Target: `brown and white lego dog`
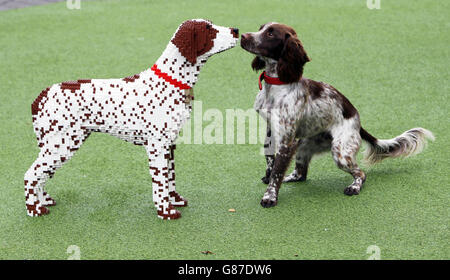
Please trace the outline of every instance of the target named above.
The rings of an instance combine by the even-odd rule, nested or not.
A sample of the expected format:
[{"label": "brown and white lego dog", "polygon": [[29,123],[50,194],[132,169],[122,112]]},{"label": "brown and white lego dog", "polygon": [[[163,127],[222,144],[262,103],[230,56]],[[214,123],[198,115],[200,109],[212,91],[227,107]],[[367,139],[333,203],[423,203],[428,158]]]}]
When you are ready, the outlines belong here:
[{"label": "brown and white lego dog", "polygon": [[[265,151],[267,163],[266,176],[261,179],[269,185],[261,201],[263,208],[277,205],[278,192],[282,182],[301,181],[306,180],[308,165],[313,155],[330,150],[338,168],[351,174],[355,180],[343,192],[348,195],[358,195],[367,176],[356,164],[356,155],[363,139],[369,144],[365,157],[369,163],[375,163],[389,157],[409,156],[420,152],[426,143],[426,138],[434,139],[432,132],[422,128],[413,128],[390,140],[378,140],[361,127],[359,115],[355,108],[344,95],[330,85],[302,77],[304,64],[310,60],[293,28],[279,23],[269,23],[261,26],[259,31],[241,34],[241,47],[257,56],[252,63],[253,70],[266,69],[260,77],[260,91],[256,98],[254,107],[268,123]],[[296,153],[296,164],[293,173],[283,178],[294,153]],[[261,85],[262,78],[265,82],[264,86]]]},{"label": "brown and white lego dog", "polygon": [[37,158],[26,173],[24,178],[27,214],[31,216],[39,216],[50,212],[46,207],[56,203],[44,190],[45,183],[62,165],[70,159],[92,132],[104,132],[135,144],[145,146],[148,156],[153,188],[153,201],[157,209],[158,217],[165,219],[176,219],[182,215],[173,206],[186,206],[188,202],[175,191],[175,181],[174,158],[175,141],[183,125],[190,116],[192,95],[192,88],[196,83],[201,68],[212,55],[234,47],[238,39],[238,30],[234,28],[221,27],[203,19],[185,21],[178,28],[161,56],[151,68],[133,76],[119,79],[96,79],[80,80],[55,84],[43,91],[32,104],[32,118],[40,152]]}]

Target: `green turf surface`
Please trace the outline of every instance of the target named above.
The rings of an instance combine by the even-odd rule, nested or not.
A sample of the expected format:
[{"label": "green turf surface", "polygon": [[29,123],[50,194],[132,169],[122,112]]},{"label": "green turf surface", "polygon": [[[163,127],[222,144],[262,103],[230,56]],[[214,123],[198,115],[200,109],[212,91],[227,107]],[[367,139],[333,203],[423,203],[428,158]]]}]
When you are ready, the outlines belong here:
[{"label": "green turf surface", "polygon": [[[449,1],[381,1],[381,10],[368,10],[365,0],[255,1],[224,1],[104,1],[82,2],[81,10],[68,10],[63,3],[0,12],[0,259],[67,259],[67,247],[74,244],[80,248],[83,259],[367,259],[367,246],[378,245],[382,259],[446,259],[450,258],[449,237],[449,92]],[[258,204],[266,187],[260,181],[266,165],[259,152],[261,145],[178,145],[176,152],[177,190],[189,200],[189,206],[181,209],[182,219],[174,221],[161,221],[152,205],[151,183],[144,149],[103,134],[92,135],[75,156],[47,183],[47,190],[58,203],[47,217],[33,218],[26,216],[23,187],[23,175],[37,156],[38,150],[32,127],[30,105],[42,89],[59,82],[81,78],[102,78],[123,77],[140,72],[153,64],[163,50],[179,23],[190,18],[208,18],[218,25],[239,27],[241,32],[255,31],[260,25],[269,21],[284,22],[296,29],[312,61],[306,65],[305,76],[332,84],[348,97],[359,110],[363,126],[378,138],[391,138],[412,127],[420,126],[434,131],[436,139],[423,154],[404,160],[389,160],[370,168],[365,167],[368,178],[360,196],[346,197],[342,191],[353,179],[337,168],[328,154],[312,161],[307,182],[284,184],[280,191],[279,206],[265,210]],[[196,100],[203,100],[203,109],[251,108],[257,91],[257,74],[250,70],[251,55],[237,47],[212,58],[203,69],[195,89]],[[207,250],[215,254],[207,255],[200,253]],[[229,208],[237,209],[235,213],[228,212]]]}]

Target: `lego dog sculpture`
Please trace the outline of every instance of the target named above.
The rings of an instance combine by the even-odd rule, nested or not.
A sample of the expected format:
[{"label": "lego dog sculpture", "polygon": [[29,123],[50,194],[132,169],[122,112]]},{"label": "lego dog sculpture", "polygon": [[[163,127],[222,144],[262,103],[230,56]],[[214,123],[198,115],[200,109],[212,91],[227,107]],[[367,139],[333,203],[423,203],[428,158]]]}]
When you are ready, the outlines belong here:
[{"label": "lego dog sculpture", "polygon": [[55,202],[44,189],[46,181],[66,162],[70,159],[92,132],[104,132],[137,145],[144,145],[149,159],[150,173],[152,177],[153,197],[158,216],[163,219],[178,219],[182,214],[173,206],[187,206],[187,201],[175,191],[175,181],[174,158],[175,141],[184,123],[189,119],[191,110],[192,88],[197,81],[200,70],[210,56],[234,47],[238,39],[238,29],[218,26],[206,20],[187,20],[179,26],[162,55],[151,68],[133,76],[121,79],[99,79],[71,81],[53,85],[43,91],[32,104],[32,118],[40,152],[37,158],[24,176],[27,215],[32,216],[40,216],[50,212],[45,206],[53,206]]}]

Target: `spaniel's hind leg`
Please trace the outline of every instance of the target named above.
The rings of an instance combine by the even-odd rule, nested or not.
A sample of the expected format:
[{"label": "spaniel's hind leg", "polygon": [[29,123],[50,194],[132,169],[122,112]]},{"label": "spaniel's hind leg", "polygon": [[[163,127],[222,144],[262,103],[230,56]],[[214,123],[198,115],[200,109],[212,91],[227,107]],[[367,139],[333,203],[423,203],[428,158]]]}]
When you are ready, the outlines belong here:
[{"label": "spaniel's hind leg", "polygon": [[305,181],[307,177],[308,167],[311,160],[314,154],[318,154],[328,150],[331,148],[331,135],[328,133],[322,133],[312,137],[299,140],[298,148],[297,149],[295,159],[295,168],[291,174],[285,177],[283,182],[288,182]]},{"label": "spaniel's hind leg", "polygon": [[360,193],[362,186],[366,179],[366,175],[358,166],[356,160],[356,155],[359,150],[361,142],[361,138],[358,130],[351,131],[347,131],[347,133],[341,133],[337,135],[334,138],[332,142],[332,155],[334,160],[339,168],[344,171],[349,173],[353,176],[354,180],[352,184],[347,187],[343,192],[347,195],[356,195]]}]

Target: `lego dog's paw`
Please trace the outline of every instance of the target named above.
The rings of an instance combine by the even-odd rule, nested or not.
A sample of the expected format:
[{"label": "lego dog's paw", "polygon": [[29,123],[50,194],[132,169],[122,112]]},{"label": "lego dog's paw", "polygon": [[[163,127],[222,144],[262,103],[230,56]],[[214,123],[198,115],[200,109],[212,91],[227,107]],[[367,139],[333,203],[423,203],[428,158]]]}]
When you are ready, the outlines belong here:
[{"label": "lego dog's paw", "polygon": [[173,206],[178,207],[184,207],[188,205],[188,201],[176,192],[174,191],[170,192],[169,191],[169,196],[170,202]]},{"label": "lego dog's paw", "polygon": [[48,214],[49,212],[49,210],[41,204],[39,203],[31,205],[29,204],[26,205],[27,211],[27,215],[32,217],[36,217]]},{"label": "lego dog's paw", "polygon": [[159,210],[157,211],[158,215],[158,218],[160,218],[164,220],[172,220],[177,219],[181,217],[181,212],[180,212],[172,207],[174,206],[169,205],[171,206],[165,211],[163,210]]}]

